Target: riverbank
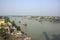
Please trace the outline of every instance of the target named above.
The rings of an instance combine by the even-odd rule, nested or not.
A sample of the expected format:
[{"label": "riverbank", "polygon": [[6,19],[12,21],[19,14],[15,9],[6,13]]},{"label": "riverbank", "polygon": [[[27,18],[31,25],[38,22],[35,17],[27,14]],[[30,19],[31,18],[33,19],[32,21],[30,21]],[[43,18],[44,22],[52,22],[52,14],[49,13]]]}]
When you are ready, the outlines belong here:
[{"label": "riverbank", "polygon": [[[0,21],[0,34],[1,38],[2,38],[5,40],[26,40],[24,39],[28,40],[31,40],[30,36],[29,38],[28,35],[25,35],[28,33],[24,33],[21,29],[20,26],[16,25],[15,21],[10,21],[9,17],[5,16],[1,16],[0,19],[1,23]],[[5,20],[2,20],[3,19]],[[28,36],[28,39],[27,38]],[[2,39],[1,39],[1,40],[2,40]]]}]

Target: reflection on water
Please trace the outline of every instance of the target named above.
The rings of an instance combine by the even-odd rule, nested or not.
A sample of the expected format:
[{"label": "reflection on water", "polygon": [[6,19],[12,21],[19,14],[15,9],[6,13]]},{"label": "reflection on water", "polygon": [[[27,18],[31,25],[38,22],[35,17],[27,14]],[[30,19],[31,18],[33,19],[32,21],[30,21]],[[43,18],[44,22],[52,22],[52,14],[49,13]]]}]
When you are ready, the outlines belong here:
[{"label": "reflection on water", "polygon": [[43,33],[45,36],[46,40],[50,40],[49,39],[47,32],[43,32]]},{"label": "reflection on water", "polygon": [[[36,20],[33,19],[32,20],[29,20],[29,19],[23,17],[10,17],[11,22],[12,20],[15,20],[17,25],[20,25],[21,26],[22,31],[23,31],[32,37],[33,40],[59,40],[59,38],[60,36],[58,37],[58,35],[54,35],[54,36],[51,35],[58,33],[60,34],[60,31],[59,30],[60,30],[60,23],[52,23],[53,21],[52,22],[49,22],[47,21],[48,22],[44,21],[44,22],[42,22],[42,25],[41,22],[38,22]],[[27,27],[25,27],[23,26],[23,22],[25,22],[25,21],[27,22]],[[20,23],[17,22],[21,21]],[[54,19],[53,19],[54,20]],[[56,20],[55,20],[56,21]],[[58,38],[57,37],[58,37]],[[56,39],[55,39],[56,38]]]},{"label": "reflection on water", "polygon": [[52,34],[53,38],[52,40],[60,40],[60,34],[56,35],[55,33],[53,36]]}]

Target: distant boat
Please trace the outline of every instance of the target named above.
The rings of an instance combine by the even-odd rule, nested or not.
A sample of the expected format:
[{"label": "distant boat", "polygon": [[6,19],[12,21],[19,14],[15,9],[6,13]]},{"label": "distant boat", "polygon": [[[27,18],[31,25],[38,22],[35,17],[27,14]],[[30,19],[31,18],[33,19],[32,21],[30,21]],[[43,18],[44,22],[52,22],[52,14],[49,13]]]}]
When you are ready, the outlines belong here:
[{"label": "distant boat", "polygon": [[23,26],[27,26],[27,22],[23,22]]}]

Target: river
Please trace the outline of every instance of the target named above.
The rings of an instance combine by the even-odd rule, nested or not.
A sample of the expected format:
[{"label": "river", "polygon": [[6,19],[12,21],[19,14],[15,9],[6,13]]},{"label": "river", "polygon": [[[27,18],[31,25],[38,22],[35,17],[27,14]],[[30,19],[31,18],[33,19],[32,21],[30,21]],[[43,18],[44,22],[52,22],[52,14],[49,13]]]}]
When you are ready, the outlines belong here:
[{"label": "river", "polygon": [[[56,34],[60,34],[60,23],[53,23],[44,21],[41,25],[41,23],[34,20],[30,20],[24,17],[12,17],[11,15],[10,20],[13,21],[14,20],[18,26],[19,25],[21,28],[21,30],[28,34],[28,35],[32,37],[33,40],[46,40],[45,36],[44,36],[43,32],[47,32],[47,35],[50,37],[48,38],[52,38],[52,36],[50,35]],[[27,22],[27,27],[23,26],[23,22]],[[21,23],[18,22],[21,21]]]}]

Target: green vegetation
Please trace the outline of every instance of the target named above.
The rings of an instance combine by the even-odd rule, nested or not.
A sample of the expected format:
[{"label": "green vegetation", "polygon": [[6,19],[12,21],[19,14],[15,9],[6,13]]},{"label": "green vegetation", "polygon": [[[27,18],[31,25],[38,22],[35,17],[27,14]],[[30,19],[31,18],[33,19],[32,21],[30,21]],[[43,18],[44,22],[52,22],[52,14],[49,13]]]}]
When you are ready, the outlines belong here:
[{"label": "green vegetation", "polygon": [[60,21],[59,17],[58,16],[56,21]]},{"label": "green vegetation", "polygon": [[42,15],[40,19],[44,19],[44,17]]},{"label": "green vegetation", "polygon": [[[4,27],[9,25],[6,24],[9,22],[12,24],[12,27],[14,27],[17,28],[17,30],[21,31],[21,29],[20,26],[18,26],[16,25],[15,21],[10,21],[9,17],[6,16],[0,16],[1,19],[5,19],[5,24],[1,24],[1,26],[4,26],[0,29],[0,38],[4,39],[5,40],[6,39],[6,35],[7,33],[6,32],[8,31],[5,29],[3,27]],[[20,24],[21,22],[19,21]],[[8,36],[8,35],[7,35]],[[8,38],[8,37],[7,38]]]},{"label": "green vegetation", "polygon": [[10,21],[9,17],[5,16],[4,17],[6,23],[9,22],[10,22]]},{"label": "green vegetation", "polygon": [[55,23],[59,23],[60,21],[59,17],[55,18],[56,17],[53,17],[49,19],[49,21]]},{"label": "green vegetation", "polygon": [[20,26],[18,26],[16,27],[19,32],[21,30]]},{"label": "green vegetation", "polygon": [[0,19],[4,18],[2,17],[4,16],[0,16]]},{"label": "green vegetation", "polygon": [[1,26],[7,26],[7,24],[6,23],[2,24],[4,23],[1,23]]},{"label": "green vegetation", "polygon": [[7,30],[3,28],[1,28],[0,31],[0,37],[4,39],[6,38],[6,34]]},{"label": "green vegetation", "polygon": [[15,22],[16,21],[12,21],[11,23],[13,28],[14,27],[18,29],[16,30],[21,30],[19,25],[18,27]]},{"label": "green vegetation", "polygon": [[16,27],[17,26],[15,22],[16,21],[12,21],[11,23],[13,27],[14,25]]},{"label": "green vegetation", "polygon": [[6,24],[8,22],[10,22],[10,21],[9,17],[5,16],[0,16],[0,19],[5,19]]}]

